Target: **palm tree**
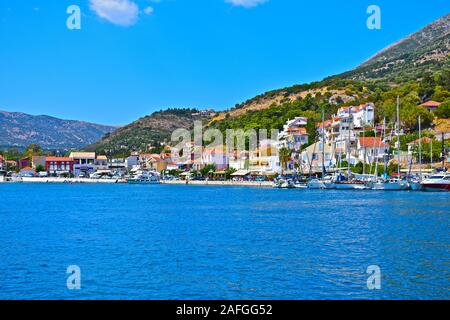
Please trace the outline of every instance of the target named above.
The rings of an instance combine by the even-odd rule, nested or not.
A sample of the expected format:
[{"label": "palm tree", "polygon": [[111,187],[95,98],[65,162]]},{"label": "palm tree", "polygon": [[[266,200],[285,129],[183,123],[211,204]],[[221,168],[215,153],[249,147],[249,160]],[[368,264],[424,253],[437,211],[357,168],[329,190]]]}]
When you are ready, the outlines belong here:
[{"label": "palm tree", "polygon": [[287,166],[287,164],[291,158],[292,154],[292,150],[284,147],[279,150],[279,159],[282,166],[282,171],[286,170]]}]

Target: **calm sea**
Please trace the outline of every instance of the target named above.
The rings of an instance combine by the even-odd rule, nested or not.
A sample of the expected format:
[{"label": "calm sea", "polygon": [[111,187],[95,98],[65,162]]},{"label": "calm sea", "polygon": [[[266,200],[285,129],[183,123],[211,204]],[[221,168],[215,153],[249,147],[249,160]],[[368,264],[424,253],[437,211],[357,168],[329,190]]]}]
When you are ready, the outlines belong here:
[{"label": "calm sea", "polygon": [[[406,299],[411,298],[450,299],[450,193],[287,190],[234,187],[214,187],[175,185],[122,185],[0,184],[0,299],[342,299]],[[69,290],[66,285],[68,265],[78,265],[81,271],[81,290]],[[372,265],[380,266],[381,289],[368,290],[366,269]]]}]

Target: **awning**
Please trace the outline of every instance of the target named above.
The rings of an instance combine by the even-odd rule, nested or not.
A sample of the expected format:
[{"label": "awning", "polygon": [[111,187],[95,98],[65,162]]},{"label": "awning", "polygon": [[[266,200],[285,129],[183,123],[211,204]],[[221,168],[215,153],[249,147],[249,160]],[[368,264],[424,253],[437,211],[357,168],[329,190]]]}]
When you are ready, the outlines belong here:
[{"label": "awning", "polygon": [[249,174],[250,172],[246,170],[239,170],[234,173],[230,175],[232,176],[245,176]]}]

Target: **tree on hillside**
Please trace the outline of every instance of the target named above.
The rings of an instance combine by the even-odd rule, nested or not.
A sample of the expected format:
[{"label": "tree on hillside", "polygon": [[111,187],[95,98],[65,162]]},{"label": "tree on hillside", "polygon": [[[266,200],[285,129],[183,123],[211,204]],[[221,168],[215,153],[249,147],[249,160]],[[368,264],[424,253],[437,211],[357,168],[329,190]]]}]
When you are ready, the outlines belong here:
[{"label": "tree on hillside", "polygon": [[35,144],[30,144],[25,150],[22,156],[24,158],[30,158],[33,156],[41,156],[43,153],[42,149],[39,145]]},{"label": "tree on hillside", "polygon": [[439,118],[443,118],[447,119],[450,118],[450,100],[447,100],[441,104],[435,112],[435,115]]}]

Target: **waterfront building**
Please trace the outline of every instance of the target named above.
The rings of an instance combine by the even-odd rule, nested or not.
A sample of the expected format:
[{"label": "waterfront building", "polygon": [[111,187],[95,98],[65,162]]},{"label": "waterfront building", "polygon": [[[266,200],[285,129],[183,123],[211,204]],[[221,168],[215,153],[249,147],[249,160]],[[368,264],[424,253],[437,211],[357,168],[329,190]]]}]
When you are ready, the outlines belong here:
[{"label": "waterfront building", "polygon": [[59,176],[63,174],[70,174],[74,172],[74,161],[72,158],[68,157],[46,157],[46,162],[45,166],[47,173],[51,176]]},{"label": "waterfront building", "polygon": [[331,143],[327,143],[323,144],[321,140],[309,146],[303,150],[300,156],[301,162],[301,171],[303,174],[312,173],[322,173],[324,167],[325,171],[330,171],[331,169],[336,167],[336,161],[334,156],[335,149],[334,151]]},{"label": "waterfront building", "polygon": [[282,169],[279,157],[277,146],[275,141],[268,139],[259,142],[259,147],[255,150],[249,151],[249,170],[252,175],[262,175],[269,176],[277,174],[282,172]]},{"label": "waterfront building", "polygon": [[104,155],[98,155],[95,160],[95,166],[97,171],[100,170],[108,170],[108,160],[106,156]]},{"label": "waterfront building", "polygon": [[358,140],[358,144],[357,148],[358,154],[358,159],[366,163],[374,163],[378,159],[379,162],[382,162],[388,155],[390,146],[383,141],[382,141],[381,137],[360,137]]},{"label": "waterfront building", "polygon": [[32,168],[36,169],[38,166],[42,166],[44,169],[46,165],[46,156],[33,156],[32,159],[31,164]]},{"label": "waterfront building", "polygon": [[6,162],[5,158],[1,155],[0,156],[0,171],[6,170]]},{"label": "waterfront building", "polygon": [[145,169],[160,172],[167,169],[167,165],[166,161],[162,158],[160,154],[140,154],[139,157],[140,168]]},{"label": "waterfront building", "polygon": [[229,152],[228,155],[228,163],[229,167],[239,171],[240,170],[248,170],[249,166],[249,152],[245,150],[241,151],[235,150],[236,151]]},{"label": "waterfront building", "polygon": [[19,170],[20,170],[27,167],[31,167],[31,158],[27,157],[28,158],[23,158],[18,160],[18,166]]},{"label": "waterfront building", "polygon": [[132,153],[130,156],[125,159],[125,166],[128,171],[135,167],[139,166],[139,154],[135,153]]},{"label": "waterfront building", "polygon": [[204,148],[202,154],[202,160],[201,162],[203,167],[210,164],[214,164],[216,168],[216,170],[223,170],[227,168],[229,163],[228,157],[226,153],[225,153],[220,149],[212,149]]},{"label": "waterfront building", "polygon": [[34,169],[31,167],[25,167],[21,169],[20,170],[19,175],[23,177],[24,176],[30,177],[34,177],[36,173]]},{"label": "waterfront building", "polygon": [[96,169],[95,163],[96,159],[96,155],[95,152],[71,152],[69,156],[69,157],[73,159],[73,175],[78,176],[82,175],[88,177],[90,176],[90,174],[94,173]]}]

